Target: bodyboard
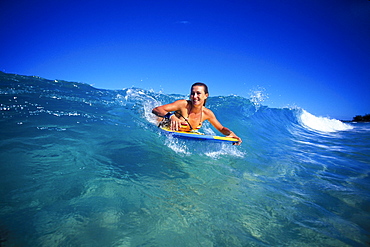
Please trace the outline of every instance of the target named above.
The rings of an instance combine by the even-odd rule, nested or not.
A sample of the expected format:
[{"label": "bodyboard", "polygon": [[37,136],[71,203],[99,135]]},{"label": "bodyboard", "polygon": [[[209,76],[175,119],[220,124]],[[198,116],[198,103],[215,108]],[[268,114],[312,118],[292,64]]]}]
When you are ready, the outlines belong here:
[{"label": "bodyboard", "polygon": [[214,136],[210,135],[206,135],[202,133],[198,132],[191,132],[177,131],[171,130],[167,128],[163,127],[160,127],[164,132],[174,137],[185,139],[199,140],[204,141],[213,141],[222,142],[237,143],[239,139],[228,137]]}]

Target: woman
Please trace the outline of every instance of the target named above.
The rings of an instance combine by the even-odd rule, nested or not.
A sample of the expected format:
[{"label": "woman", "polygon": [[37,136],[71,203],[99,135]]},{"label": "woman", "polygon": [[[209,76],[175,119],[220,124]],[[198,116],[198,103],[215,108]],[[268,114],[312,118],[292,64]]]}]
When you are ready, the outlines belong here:
[{"label": "woman", "polygon": [[[217,119],[213,112],[209,109],[205,107],[206,101],[209,95],[208,92],[208,87],[203,83],[197,82],[192,85],[191,89],[190,100],[178,100],[172,103],[156,107],[152,111],[152,113],[159,117],[163,118],[162,123],[167,119],[168,126],[171,130],[182,131],[192,131],[201,128],[203,121],[207,120],[219,131],[228,137],[236,138],[240,141],[236,145],[240,145],[242,141],[237,135],[229,129],[223,126]],[[174,112],[173,114],[170,112]]]}]

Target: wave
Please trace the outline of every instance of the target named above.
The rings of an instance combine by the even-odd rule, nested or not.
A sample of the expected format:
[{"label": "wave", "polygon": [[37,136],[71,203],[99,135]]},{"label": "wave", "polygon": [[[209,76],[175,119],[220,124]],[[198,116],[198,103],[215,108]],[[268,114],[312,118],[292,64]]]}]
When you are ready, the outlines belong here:
[{"label": "wave", "polygon": [[[0,93],[5,100],[1,101],[0,110],[4,112],[10,111],[12,116],[30,117],[40,115],[50,115],[58,117],[81,118],[81,121],[103,121],[116,124],[128,124],[128,120],[125,116],[129,116],[141,128],[153,130],[148,124],[156,126],[156,117],[150,112],[154,107],[160,105],[172,102],[179,99],[184,99],[186,95],[174,94],[164,94],[137,88],[129,88],[121,90],[107,90],[97,89],[86,84],[54,80],[48,80],[37,77],[29,77],[2,73]],[[297,108],[272,108],[262,105],[264,91],[258,90],[257,93],[252,94],[250,99],[238,96],[218,96],[209,97],[207,105],[216,115],[222,124],[228,127],[238,134],[247,136],[255,132],[272,138],[276,135],[281,137],[294,129],[303,129],[329,133],[354,129],[353,125],[344,123],[338,120],[315,116],[303,109]],[[208,134],[220,134],[206,122],[202,131]],[[26,123],[27,119],[18,121],[18,123]]]},{"label": "wave", "polygon": [[[157,129],[157,119],[150,111],[156,106],[172,102],[187,96],[179,94],[165,94],[138,88],[128,88],[120,90],[109,90],[97,89],[86,84],[56,80],[48,80],[36,77],[2,74],[2,83],[0,89],[1,101],[0,110],[3,114],[3,118],[14,120],[14,124],[27,126],[34,121],[38,130],[54,130],[65,131],[77,125],[96,123],[119,126],[129,129],[128,135],[133,136],[128,140],[155,138],[150,141],[152,147],[164,145],[177,154],[187,156],[194,154],[201,155],[214,159],[218,159],[225,155],[237,158],[242,158],[248,155],[253,148],[267,146],[272,144],[288,145],[292,137],[306,135],[305,131],[311,131],[323,133],[332,133],[351,130],[353,125],[345,124],[337,120],[314,116],[303,109],[295,108],[271,108],[262,104],[265,97],[263,91],[259,90],[252,94],[250,99],[238,96],[213,96],[208,98],[207,105],[215,114],[221,123],[232,130],[244,140],[242,147],[236,147],[219,144],[205,145],[198,142],[193,142],[168,138]],[[206,121],[201,131],[211,135],[222,135]]]},{"label": "wave", "polygon": [[[193,246],[202,245],[210,246],[287,245],[301,246],[313,241],[321,246],[364,245],[369,242],[367,228],[369,192],[369,132],[366,123],[345,124],[333,119],[315,116],[301,108],[273,108],[263,105],[264,92],[260,90],[249,98],[234,96],[209,97],[207,104],[223,125],[230,128],[244,140],[242,146],[170,138],[157,128],[155,116],[151,112],[153,107],[187,97],[179,94],[165,94],[138,88],[115,90],[96,89],[86,84],[0,73],[0,148],[0,161],[1,167],[0,184],[3,206],[0,210],[0,240],[7,246],[24,246],[78,246],[82,245],[103,246],[125,245],[130,246],[172,246],[180,242]],[[201,130],[208,134],[220,134],[206,121]],[[99,238],[92,236],[92,232],[99,232]],[[355,217],[347,212],[357,212]]]},{"label": "wave", "polygon": [[299,117],[299,119],[303,126],[304,126],[310,129],[315,130],[322,132],[333,132],[349,130],[353,129],[353,126],[344,123],[338,120],[324,117],[319,117],[315,116],[304,110],[302,110],[302,112]]}]

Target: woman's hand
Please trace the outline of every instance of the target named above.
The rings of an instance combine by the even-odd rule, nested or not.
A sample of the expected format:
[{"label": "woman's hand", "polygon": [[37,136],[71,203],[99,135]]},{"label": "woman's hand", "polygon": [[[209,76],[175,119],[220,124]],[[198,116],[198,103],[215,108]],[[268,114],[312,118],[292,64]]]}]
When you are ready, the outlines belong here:
[{"label": "woman's hand", "polygon": [[180,129],[181,123],[182,122],[179,118],[174,115],[171,115],[170,119],[169,117],[170,123],[170,129],[173,130],[178,131]]},{"label": "woman's hand", "polygon": [[237,143],[233,143],[233,145],[239,145],[237,146],[241,145],[242,141],[242,139],[241,138],[237,136],[231,131],[230,135],[226,136],[227,137],[234,138],[238,139],[238,142]]},{"label": "woman's hand", "polygon": [[242,143],[242,139],[235,134],[234,132],[229,129],[225,127],[222,127],[220,130],[220,132],[224,134],[225,136],[230,138],[234,138],[238,139],[238,142],[237,143],[233,143],[233,145],[240,145]]}]

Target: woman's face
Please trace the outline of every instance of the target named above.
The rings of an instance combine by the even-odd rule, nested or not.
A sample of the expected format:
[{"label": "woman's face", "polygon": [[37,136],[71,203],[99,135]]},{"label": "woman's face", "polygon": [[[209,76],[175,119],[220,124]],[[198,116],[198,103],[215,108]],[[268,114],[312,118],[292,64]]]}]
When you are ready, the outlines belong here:
[{"label": "woman's face", "polygon": [[195,105],[204,105],[205,100],[208,98],[208,94],[205,93],[204,88],[203,86],[193,86],[191,91],[190,94],[190,98],[194,106]]}]

